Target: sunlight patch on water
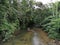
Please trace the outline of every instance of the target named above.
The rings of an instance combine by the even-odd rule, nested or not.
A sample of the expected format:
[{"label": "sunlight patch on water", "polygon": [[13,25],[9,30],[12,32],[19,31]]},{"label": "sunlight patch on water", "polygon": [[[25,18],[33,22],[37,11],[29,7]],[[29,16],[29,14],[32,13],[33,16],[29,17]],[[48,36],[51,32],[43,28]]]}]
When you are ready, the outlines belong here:
[{"label": "sunlight patch on water", "polygon": [[33,45],[44,45],[43,40],[42,42],[41,37],[40,39],[37,32],[34,32],[33,39],[32,37],[33,43],[32,41]]},{"label": "sunlight patch on water", "polygon": [[33,38],[33,45],[40,45],[40,42],[36,32],[35,31]]}]

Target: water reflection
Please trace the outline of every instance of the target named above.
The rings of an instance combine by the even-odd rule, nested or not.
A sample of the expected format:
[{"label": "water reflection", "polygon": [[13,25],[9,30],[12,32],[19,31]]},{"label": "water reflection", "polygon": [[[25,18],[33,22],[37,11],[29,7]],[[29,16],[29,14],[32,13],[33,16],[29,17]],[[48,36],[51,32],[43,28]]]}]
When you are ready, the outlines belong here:
[{"label": "water reflection", "polygon": [[38,36],[36,32],[34,32],[33,41],[33,45],[40,45],[40,42]]},{"label": "water reflection", "polygon": [[44,45],[41,39],[39,38],[37,33],[35,31],[32,39],[33,41],[33,45]]}]

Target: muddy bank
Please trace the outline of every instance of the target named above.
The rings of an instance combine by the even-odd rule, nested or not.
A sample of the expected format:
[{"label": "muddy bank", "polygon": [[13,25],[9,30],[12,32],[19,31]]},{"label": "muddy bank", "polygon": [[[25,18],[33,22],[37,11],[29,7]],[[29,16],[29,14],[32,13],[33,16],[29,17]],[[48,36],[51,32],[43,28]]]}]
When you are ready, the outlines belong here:
[{"label": "muddy bank", "polygon": [[59,42],[59,41],[54,40],[48,37],[48,34],[41,29],[39,28],[35,28],[35,29],[39,36],[39,39],[40,37],[45,44],[46,45],[60,45]]}]

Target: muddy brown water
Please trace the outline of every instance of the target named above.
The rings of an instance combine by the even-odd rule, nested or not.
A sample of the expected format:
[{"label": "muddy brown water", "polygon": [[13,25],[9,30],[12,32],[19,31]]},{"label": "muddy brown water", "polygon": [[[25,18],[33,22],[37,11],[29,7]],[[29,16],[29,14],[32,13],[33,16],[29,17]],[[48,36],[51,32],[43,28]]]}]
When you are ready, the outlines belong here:
[{"label": "muddy brown water", "polygon": [[[48,38],[47,33],[46,33],[40,29],[39,29],[35,28],[37,29],[32,29],[31,32],[32,32],[34,33],[27,32],[29,33],[26,33],[22,39],[25,38],[26,38],[26,41],[23,40],[23,41],[20,40],[20,36],[19,38],[15,38],[13,44],[12,43],[12,39],[10,42],[6,42],[4,45],[56,45],[53,41],[53,39]],[[33,33],[33,37],[32,35]],[[32,31],[32,30],[33,30],[34,31]],[[37,31],[36,32],[36,30],[37,30]],[[33,38],[30,38],[31,37]],[[31,44],[31,42],[32,42],[32,43]],[[57,43],[57,45],[58,45],[58,44]]]}]

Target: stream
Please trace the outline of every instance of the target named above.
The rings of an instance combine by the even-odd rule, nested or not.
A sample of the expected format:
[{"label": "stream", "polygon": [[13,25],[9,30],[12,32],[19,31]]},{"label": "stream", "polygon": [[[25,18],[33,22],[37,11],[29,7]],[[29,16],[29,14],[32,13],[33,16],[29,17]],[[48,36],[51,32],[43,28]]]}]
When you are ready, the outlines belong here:
[{"label": "stream", "polygon": [[[29,35],[31,37],[31,35],[29,33],[28,34],[26,34],[26,36],[24,36],[24,38],[21,38],[24,39],[26,37],[26,39],[28,39],[28,40],[26,40],[25,43],[24,40],[22,41],[20,40],[20,38],[15,38],[14,41],[11,40],[12,41],[6,42],[4,45],[13,45],[14,44],[14,45],[44,45],[44,43],[42,41],[41,38],[39,38],[38,33],[34,31],[33,31],[32,41],[30,42],[30,38],[29,38]],[[28,38],[26,36],[28,36]],[[31,42],[33,43],[31,44]],[[29,38],[29,39],[28,38]]]},{"label": "stream", "polygon": [[32,40],[32,45],[44,45],[42,41],[38,36],[38,33],[34,31],[34,34]]}]

